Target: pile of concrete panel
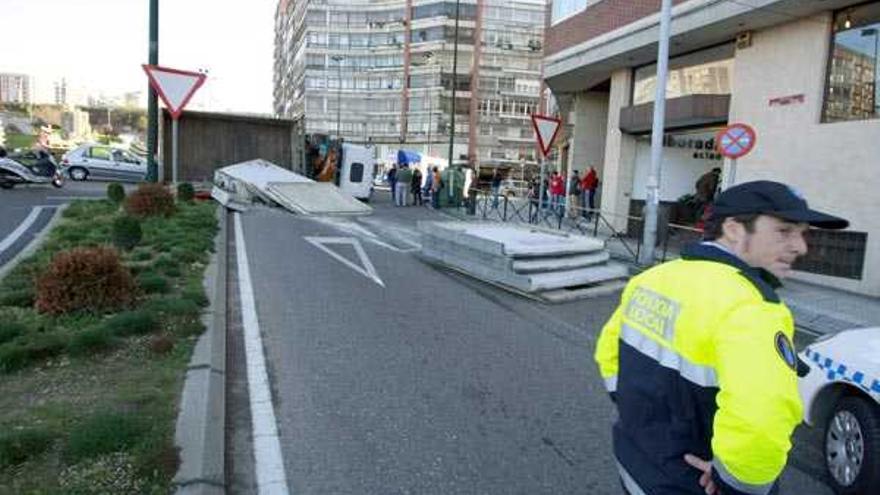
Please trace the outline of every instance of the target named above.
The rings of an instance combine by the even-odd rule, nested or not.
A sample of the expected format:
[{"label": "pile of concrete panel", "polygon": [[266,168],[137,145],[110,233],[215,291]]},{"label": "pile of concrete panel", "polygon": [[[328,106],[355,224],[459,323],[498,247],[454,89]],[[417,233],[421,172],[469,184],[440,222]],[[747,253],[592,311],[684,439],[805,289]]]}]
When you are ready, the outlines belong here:
[{"label": "pile of concrete panel", "polygon": [[421,256],[426,261],[455,269],[477,278],[503,287],[509,290],[550,302],[558,302],[607,294],[622,289],[629,272],[624,265],[610,261],[610,254],[598,239],[512,224],[469,222],[419,222],[418,228],[422,238]]}]

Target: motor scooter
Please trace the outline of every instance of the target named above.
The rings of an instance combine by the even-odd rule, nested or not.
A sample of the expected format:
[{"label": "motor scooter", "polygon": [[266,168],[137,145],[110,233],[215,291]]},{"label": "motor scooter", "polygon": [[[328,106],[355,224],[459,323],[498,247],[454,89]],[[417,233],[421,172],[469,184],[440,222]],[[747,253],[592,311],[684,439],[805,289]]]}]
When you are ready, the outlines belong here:
[{"label": "motor scooter", "polygon": [[12,189],[14,186],[22,184],[50,184],[57,188],[63,187],[64,179],[60,169],[49,154],[33,165],[29,166],[22,164],[7,156],[0,158],[0,188],[5,189]]}]

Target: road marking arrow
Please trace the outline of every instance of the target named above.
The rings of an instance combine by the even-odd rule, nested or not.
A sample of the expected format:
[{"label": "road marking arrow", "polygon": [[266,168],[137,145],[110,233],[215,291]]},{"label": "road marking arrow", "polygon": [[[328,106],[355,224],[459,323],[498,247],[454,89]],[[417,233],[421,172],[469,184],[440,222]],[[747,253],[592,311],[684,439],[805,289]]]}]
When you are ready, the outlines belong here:
[{"label": "road marking arrow", "polygon": [[[315,246],[358,273],[362,274],[384,288],[386,286],[379,276],[359,241],[355,238],[339,237],[316,237],[306,236],[304,239]],[[354,249],[358,256],[361,266],[356,264],[328,247],[330,245],[349,245]]]}]

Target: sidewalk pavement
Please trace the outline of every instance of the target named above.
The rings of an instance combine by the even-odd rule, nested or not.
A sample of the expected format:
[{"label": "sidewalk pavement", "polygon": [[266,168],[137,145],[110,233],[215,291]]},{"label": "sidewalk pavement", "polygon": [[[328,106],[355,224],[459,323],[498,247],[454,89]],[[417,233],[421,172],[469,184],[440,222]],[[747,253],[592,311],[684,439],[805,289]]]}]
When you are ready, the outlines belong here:
[{"label": "sidewalk pavement", "polygon": [[[872,326],[880,326],[880,298],[867,296],[796,280],[789,279],[784,281],[784,286],[779,292],[781,296],[794,315],[796,324],[801,330],[818,335],[837,332],[845,329]],[[395,219],[403,223],[426,219],[441,216],[447,219],[484,221],[479,216],[473,217],[462,215],[460,211],[442,209],[438,211],[419,208],[419,213],[406,211],[410,208],[400,208],[400,214],[394,215]],[[614,257],[631,260],[632,256],[619,240],[611,240],[606,244]],[[599,228],[598,237],[607,239],[611,233],[607,228]],[[675,259],[679,255],[671,245],[665,259]],[[622,239],[633,248],[638,240],[630,238]]]}]

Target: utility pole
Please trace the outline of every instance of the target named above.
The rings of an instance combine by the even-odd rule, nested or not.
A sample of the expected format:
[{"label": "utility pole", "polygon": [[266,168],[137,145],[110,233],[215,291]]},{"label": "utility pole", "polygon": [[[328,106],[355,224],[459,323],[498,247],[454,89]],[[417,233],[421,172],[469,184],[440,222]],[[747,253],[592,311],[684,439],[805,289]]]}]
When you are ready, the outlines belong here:
[{"label": "utility pole", "polygon": [[[157,96],[156,92],[148,82],[147,137],[147,162],[148,166],[147,175],[147,181],[156,183],[159,179],[156,158],[158,135],[158,109]],[[151,65],[158,65],[158,18],[159,14],[158,5],[159,0],[150,0],[149,9],[149,40],[148,63]]]},{"label": "utility pole", "polygon": [[668,69],[668,58],[672,0],[662,0],[658,49],[656,85],[653,113],[651,149],[651,162],[646,191],[643,243],[639,262],[644,265],[653,264],[657,232],[660,181],[663,145],[663,136],[665,128],[665,114],[666,92]]},{"label": "utility pole", "polygon": [[340,122],[341,110],[341,91],[342,87],[341,72],[341,61],[345,58],[341,55],[334,55],[330,58],[335,61],[337,65],[337,78],[338,82],[337,93],[337,118],[336,129],[337,139],[341,138]]}]

